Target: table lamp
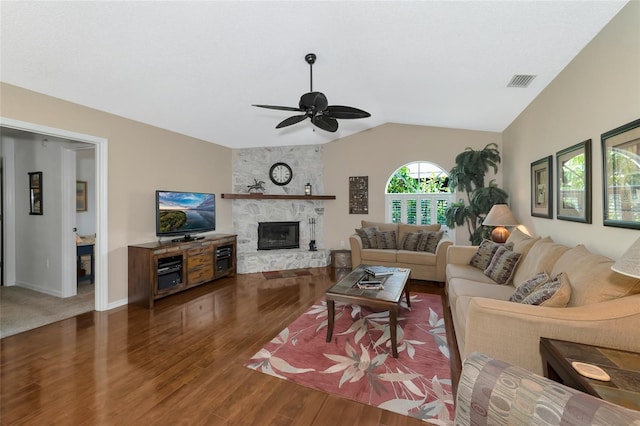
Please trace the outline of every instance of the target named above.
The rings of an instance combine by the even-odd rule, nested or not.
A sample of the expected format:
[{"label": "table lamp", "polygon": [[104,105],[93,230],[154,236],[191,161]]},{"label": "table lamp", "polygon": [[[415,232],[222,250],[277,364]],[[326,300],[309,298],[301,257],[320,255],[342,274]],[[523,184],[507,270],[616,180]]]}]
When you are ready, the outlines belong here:
[{"label": "table lamp", "polygon": [[482,225],[495,227],[491,235],[493,241],[499,243],[504,243],[507,239],[509,235],[509,231],[504,226],[516,226],[519,224],[513,215],[507,204],[495,204],[491,209],[482,223]]},{"label": "table lamp", "polygon": [[622,257],[611,266],[612,271],[635,278],[640,278],[640,238],[631,245],[631,246],[622,256]]}]

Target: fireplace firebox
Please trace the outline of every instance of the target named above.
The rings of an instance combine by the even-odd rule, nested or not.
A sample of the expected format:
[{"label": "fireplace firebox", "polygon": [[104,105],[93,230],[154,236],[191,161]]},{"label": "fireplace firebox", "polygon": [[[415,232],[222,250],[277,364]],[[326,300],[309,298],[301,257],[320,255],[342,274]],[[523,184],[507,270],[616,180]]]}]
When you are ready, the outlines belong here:
[{"label": "fireplace firebox", "polygon": [[258,227],[258,250],[290,249],[299,248],[299,222],[288,221],[290,222],[259,222]]}]

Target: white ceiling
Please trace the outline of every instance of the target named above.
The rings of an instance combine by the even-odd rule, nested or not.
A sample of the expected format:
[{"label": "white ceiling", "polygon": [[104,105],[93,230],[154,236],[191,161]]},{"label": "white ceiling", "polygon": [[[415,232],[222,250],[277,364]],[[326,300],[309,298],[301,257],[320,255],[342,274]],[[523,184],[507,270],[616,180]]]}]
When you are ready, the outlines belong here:
[{"label": "white ceiling", "polygon": [[[345,1],[123,2],[1,2],[1,81],[232,148],[323,143],[389,122],[502,132],[628,1]],[[297,105],[300,96],[309,90],[309,68],[303,57],[313,51],[318,58],[314,68],[314,89],[326,94],[330,104],[348,105],[369,111],[371,118],[341,121],[336,134],[314,129],[309,120],[277,131],[274,125],[294,113],[256,108],[251,104]],[[506,88],[513,74],[532,74],[537,76],[528,88]]]}]

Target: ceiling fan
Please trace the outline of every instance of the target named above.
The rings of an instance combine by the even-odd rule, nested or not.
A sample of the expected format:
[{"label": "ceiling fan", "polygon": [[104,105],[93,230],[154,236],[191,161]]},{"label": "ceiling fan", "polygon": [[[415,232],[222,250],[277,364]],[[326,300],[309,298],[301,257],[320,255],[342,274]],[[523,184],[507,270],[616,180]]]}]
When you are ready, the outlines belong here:
[{"label": "ceiling fan", "polygon": [[337,119],[354,119],[370,117],[368,112],[355,108],[347,106],[335,105],[329,105],[326,97],[322,92],[313,92],[313,73],[312,68],[317,56],[313,53],[309,53],[305,56],[305,60],[310,66],[310,91],[302,95],[300,99],[298,108],[281,106],[265,105],[251,105],[257,107],[271,109],[302,112],[302,115],[295,115],[288,118],[279,123],[275,128],[283,128],[300,122],[310,117],[312,124],[328,132],[335,132],[338,128],[338,124]]}]

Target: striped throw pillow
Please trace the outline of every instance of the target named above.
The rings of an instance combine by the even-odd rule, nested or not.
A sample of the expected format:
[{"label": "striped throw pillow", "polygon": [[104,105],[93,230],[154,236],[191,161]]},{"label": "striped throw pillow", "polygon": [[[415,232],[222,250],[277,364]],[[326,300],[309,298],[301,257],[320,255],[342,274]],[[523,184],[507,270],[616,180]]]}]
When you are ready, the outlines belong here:
[{"label": "striped throw pillow", "polygon": [[484,274],[495,281],[498,284],[509,284],[511,280],[517,264],[521,257],[521,254],[508,249],[504,246],[500,246],[495,253],[488,267],[484,270]]}]

